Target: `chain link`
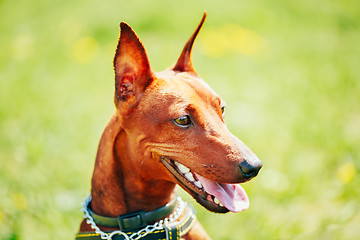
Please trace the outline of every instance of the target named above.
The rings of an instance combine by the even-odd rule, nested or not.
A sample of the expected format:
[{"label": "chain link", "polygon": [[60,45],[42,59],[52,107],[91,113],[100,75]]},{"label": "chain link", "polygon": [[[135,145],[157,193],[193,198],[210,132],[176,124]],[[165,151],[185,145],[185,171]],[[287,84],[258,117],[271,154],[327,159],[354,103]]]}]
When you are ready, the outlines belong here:
[{"label": "chain link", "polygon": [[87,224],[90,224],[91,228],[95,230],[95,233],[100,234],[101,239],[108,240],[112,240],[112,237],[117,234],[124,236],[125,240],[137,240],[156,230],[160,230],[163,229],[163,225],[174,222],[180,217],[186,207],[186,203],[179,197],[177,198],[178,204],[176,209],[170,216],[163,219],[159,221],[152,225],[148,225],[144,228],[134,233],[129,236],[124,232],[117,230],[110,233],[105,233],[97,226],[92,217],[88,212],[87,208],[91,200],[90,193],[82,204],[82,209],[80,210],[84,213],[83,216]]}]

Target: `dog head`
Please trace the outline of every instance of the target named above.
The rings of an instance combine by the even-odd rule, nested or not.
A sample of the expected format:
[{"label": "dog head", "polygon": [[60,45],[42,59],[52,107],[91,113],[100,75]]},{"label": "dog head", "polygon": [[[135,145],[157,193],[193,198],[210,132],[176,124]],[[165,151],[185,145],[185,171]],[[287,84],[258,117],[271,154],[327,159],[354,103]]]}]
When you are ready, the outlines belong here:
[{"label": "dog head", "polygon": [[244,190],[238,183],[246,182],[257,175],[263,164],[250,149],[236,137],[229,132],[224,121],[225,102],[198,76],[193,67],[191,60],[191,50],[195,39],[203,24],[206,17],[205,13],[198,27],[188,41],[175,65],[169,69],[159,73],[155,73],[151,70],[147,55],[143,46],[134,32],[126,23],[121,23],[121,32],[114,60],[115,76],[115,102],[122,127],[129,139],[129,150],[141,160],[140,166],[143,175],[149,178],[177,183],[196,199],[199,203],[210,211],[222,213],[230,211],[237,212],[248,208],[249,204],[248,198]]}]

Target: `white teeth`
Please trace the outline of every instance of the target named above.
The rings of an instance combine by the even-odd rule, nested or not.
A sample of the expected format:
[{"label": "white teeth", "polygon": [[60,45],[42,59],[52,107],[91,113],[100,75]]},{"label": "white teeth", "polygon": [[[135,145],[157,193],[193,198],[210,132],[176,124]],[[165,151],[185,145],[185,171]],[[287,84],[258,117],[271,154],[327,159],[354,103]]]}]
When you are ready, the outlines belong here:
[{"label": "white teeth", "polygon": [[189,172],[185,174],[185,176],[190,182],[194,182],[195,180],[192,173]]},{"label": "white teeth", "polygon": [[195,184],[195,186],[199,187],[197,188],[202,188],[203,187],[200,181],[197,181],[193,184]]},{"label": "white teeth", "polygon": [[190,169],[181,164],[177,162],[175,162],[176,167],[177,166],[181,173],[185,173],[183,174],[190,172]]},{"label": "white teeth", "polygon": [[184,177],[191,182],[193,182],[196,187],[201,188],[203,187],[200,181],[195,181],[195,179],[193,175],[190,171],[191,170],[182,164],[174,161],[174,162],[178,169],[183,175],[184,173]]},{"label": "white teeth", "polygon": [[215,203],[221,207],[225,207],[224,206],[220,201],[220,200],[213,196],[213,199],[214,203]]}]

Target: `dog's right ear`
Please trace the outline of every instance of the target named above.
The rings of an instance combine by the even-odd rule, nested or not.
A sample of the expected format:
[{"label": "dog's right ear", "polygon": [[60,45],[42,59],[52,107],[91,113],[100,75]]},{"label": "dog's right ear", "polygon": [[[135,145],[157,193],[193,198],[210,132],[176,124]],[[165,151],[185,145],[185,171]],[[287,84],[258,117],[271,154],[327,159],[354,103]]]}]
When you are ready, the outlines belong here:
[{"label": "dog's right ear", "polygon": [[152,79],[153,74],[152,73],[147,55],[142,44],[130,26],[123,22],[120,25],[121,31],[114,59],[115,81],[115,96],[118,101],[125,101],[132,97],[137,95],[144,91]]},{"label": "dog's right ear", "polygon": [[191,57],[192,48],[195,40],[203,25],[205,21],[207,15],[206,11],[205,11],[201,20],[197,28],[185,45],[179,58],[177,62],[173,68],[174,71],[183,72],[191,72],[195,73],[195,71],[192,64]]}]

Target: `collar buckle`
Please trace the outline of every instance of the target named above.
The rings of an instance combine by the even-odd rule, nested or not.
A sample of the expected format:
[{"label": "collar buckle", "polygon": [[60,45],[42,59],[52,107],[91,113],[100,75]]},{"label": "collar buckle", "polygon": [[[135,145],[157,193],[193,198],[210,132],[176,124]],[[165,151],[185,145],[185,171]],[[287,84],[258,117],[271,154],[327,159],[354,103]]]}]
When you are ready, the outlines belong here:
[{"label": "collar buckle", "polygon": [[145,227],[148,224],[145,217],[145,211],[136,211],[138,212],[134,212],[127,214],[122,215],[117,218],[120,230],[125,231],[141,228]]}]

